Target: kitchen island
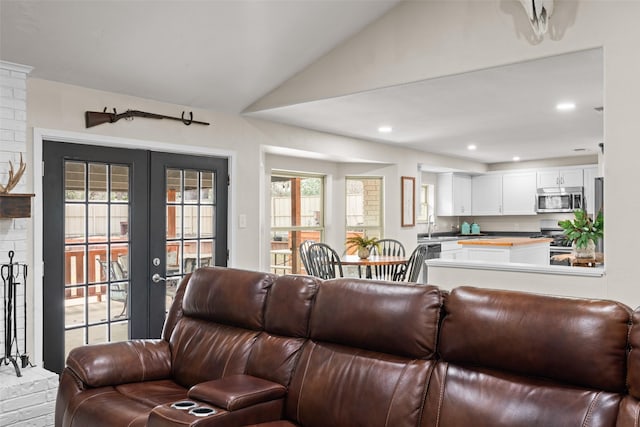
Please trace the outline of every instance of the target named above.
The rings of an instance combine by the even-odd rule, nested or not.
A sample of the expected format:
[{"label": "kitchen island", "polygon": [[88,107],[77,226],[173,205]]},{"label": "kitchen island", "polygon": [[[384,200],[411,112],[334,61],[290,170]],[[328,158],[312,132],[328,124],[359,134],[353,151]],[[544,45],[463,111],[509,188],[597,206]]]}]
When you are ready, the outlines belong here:
[{"label": "kitchen island", "polygon": [[[525,236],[512,237],[504,236],[486,236],[472,240],[465,237],[437,236],[433,240],[440,240],[442,247],[441,258],[425,260],[426,283],[436,285],[445,290],[449,290],[462,284],[479,287],[510,290],[589,298],[608,298],[604,264],[593,267],[581,267],[561,265],[549,265],[548,261],[538,264],[523,262],[469,260],[470,248],[477,249],[473,256],[491,256],[497,258],[501,249],[509,249],[509,255],[525,249],[530,245],[539,246],[548,254],[550,239]],[[483,239],[485,244],[473,245]]]},{"label": "kitchen island", "polygon": [[549,265],[549,245],[552,239],[548,238],[508,237],[494,237],[490,238],[486,238],[463,240],[458,240],[457,243],[462,249],[462,255],[461,259],[472,261],[482,261],[494,263],[519,263],[541,265]]}]

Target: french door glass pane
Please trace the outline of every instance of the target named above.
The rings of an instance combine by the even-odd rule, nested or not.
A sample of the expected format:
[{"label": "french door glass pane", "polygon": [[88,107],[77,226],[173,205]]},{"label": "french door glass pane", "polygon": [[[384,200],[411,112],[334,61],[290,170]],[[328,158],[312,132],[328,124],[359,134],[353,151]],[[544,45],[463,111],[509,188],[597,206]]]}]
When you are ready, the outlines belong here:
[{"label": "french door glass pane", "polygon": [[210,238],[214,237],[214,230],[213,226],[214,222],[214,210],[213,206],[200,206],[200,229],[199,238]]},{"label": "french door glass pane", "polygon": [[186,238],[193,238],[198,236],[198,222],[199,218],[198,213],[198,206],[184,206],[183,209],[184,213],[183,224],[183,236]]},{"label": "french door glass pane", "polygon": [[[94,162],[66,161],[64,169],[65,179],[65,273],[65,353],[80,345],[108,342],[117,339],[128,339],[128,332],[123,334],[123,330],[128,330],[128,315],[129,285],[128,276],[129,254],[129,240],[128,227],[130,214],[129,197],[129,166]],[[112,329],[112,322],[117,322],[117,329]]]},{"label": "french door glass pane", "polygon": [[89,200],[94,201],[107,201],[107,165],[103,164],[96,164],[94,163],[89,165]]},{"label": "french door glass pane", "polygon": [[215,204],[215,194],[214,190],[215,186],[215,176],[213,172],[202,172],[201,175],[201,192],[200,190],[202,204]]},{"label": "french door glass pane", "polygon": [[[91,237],[91,241],[95,242],[102,241],[107,241],[108,219],[109,221],[108,212],[108,204],[90,204],[86,207],[88,208],[87,224],[89,228],[88,233]],[[78,205],[83,207],[83,205]]]},{"label": "french door glass pane", "polygon": [[189,170],[184,170],[184,180],[183,184],[184,188],[184,203],[194,204],[198,203],[198,192],[199,173],[197,171]]},{"label": "french door glass pane", "polygon": [[118,201],[123,202],[127,202],[129,199],[129,167],[125,166],[111,165],[111,201],[117,202]]},{"label": "french door glass pane", "polygon": [[107,318],[107,301],[108,297],[106,294],[106,286],[102,285],[95,285],[93,286],[89,286],[89,294],[92,299],[90,309],[88,312],[88,324],[94,324],[104,322]]},{"label": "french door glass pane", "polygon": [[215,173],[206,171],[167,169],[166,174],[166,257],[166,303],[165,307],[167,311],[175,294],[176,286],[184,275],[192,272],[199,267],[214,265],[215,256],[214,251],[215,244],[214,225],[216,207],[214,193]]},{"label": "french door glass pane", "polygon": [[167,169],[166,176],[166,194],[167,196],[166,201],[170,203],[172,202],[176,202],[180,203],[182,200],[182,171],[174,169]]},{"label": "french door glass pane", "polygon": [[86,177],[86,167],[85,163],[67,161],[65,165],[65,200],[70,201],[85,201]]},{"label": "french door glass pane", "polygon": [[80,328],[76,329],[66,329],[64,334],[65,344],[65,358],[71,349],[81,346],[86,342],[85,337],[85,328]]}]

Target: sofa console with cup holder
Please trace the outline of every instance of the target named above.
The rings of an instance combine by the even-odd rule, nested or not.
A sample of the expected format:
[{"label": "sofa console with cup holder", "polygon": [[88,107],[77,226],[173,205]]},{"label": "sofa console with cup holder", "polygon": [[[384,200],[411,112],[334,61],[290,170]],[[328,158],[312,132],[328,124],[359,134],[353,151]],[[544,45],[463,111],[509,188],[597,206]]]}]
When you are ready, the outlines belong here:
[{"label": "sofa console with cup holder", "polygon": [[198,269],[180,283],[161,338],[80,347],[70,351],[58,390],[55,421],[57,427],[181,426],[340,427],[576,426],[640,426],[640,314],[614,301],[579,299],[464,287],[445,292],[431,285],[415,285],[359,279],[322,280],[308,276],[281,276],[242,270],[214,267]]}]

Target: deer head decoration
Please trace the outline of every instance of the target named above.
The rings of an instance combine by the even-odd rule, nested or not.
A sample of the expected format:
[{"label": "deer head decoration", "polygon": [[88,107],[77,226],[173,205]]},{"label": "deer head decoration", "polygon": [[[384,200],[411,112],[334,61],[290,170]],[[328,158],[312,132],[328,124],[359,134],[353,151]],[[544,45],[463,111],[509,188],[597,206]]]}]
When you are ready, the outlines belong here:
[{"label": "deer head decoration", "polygon": [[0,194],[4,194],[8,193],[17,185],[20,180],[26,169],[26,165],[23,161],[22,154],[20,154],[20,165],[17,172],[15,172],[13,164],[9,161],[9,178],[7,184],[5,185],[0,184]]}]

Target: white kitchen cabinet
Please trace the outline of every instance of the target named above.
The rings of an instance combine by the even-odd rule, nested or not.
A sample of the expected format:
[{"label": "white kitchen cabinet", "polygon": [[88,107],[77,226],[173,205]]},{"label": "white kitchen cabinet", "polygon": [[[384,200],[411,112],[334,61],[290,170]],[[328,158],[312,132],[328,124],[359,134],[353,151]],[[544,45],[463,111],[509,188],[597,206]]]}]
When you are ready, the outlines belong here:
[{"label": "white kitchen cabinet", "polygon": [[437,181],[437,201],[436,212],[438,216],[450,216],[471,215],[471,178],[469,175],[449,173],[438,174]]},{"label": "white kitchen cabinet", "polygon": [[464,248],[458,244],[457,240],[455,241],[446,241],[441,243],[441,249],[440,258],[444,259],[465,260],[466,258]]},{"label": "white kitchen cabinet", "polygon": [[471,191],[472,199],[472,213],[474,216],[489,215],[502,215],[503,193],[503,186],[502,175],[498,174],[489,174],[474,176],[471,181],[472,185]]},{"label": "white kitchen cabinet", "polygon": [[593,215],[596,213],[594,208],[595,202],[595,179],[598,175],[598,169],[597,165],[592,167],[588,167],[583,170],[584,186],[584,198],[583,202],[588,214]]},{"label": "white kitchen cabinet", "polygon": [[466,260],[475,261],[482,261],[492,263],[520,263],[542,265],[549,265],[550,250],[548,238],[541,242],[536,239],[503,237],[489,240],[482,239],[461,241],[463,242],[458,245],[463,246],[464,256]]},{"label": "white kitchen cabinet", "polygon": [[540,188],[567,187],[581,187],[584,185],[582,168],[577,168],[573,169],[567,169],[539,171],[537,175],[537,187]]},{"label": "white kitchen cabinet", "polygon": [[536,195],[536,172],[523,172],[521,173],[510,173],[502,176],[502,215],[536,215],[535,199]]}]

